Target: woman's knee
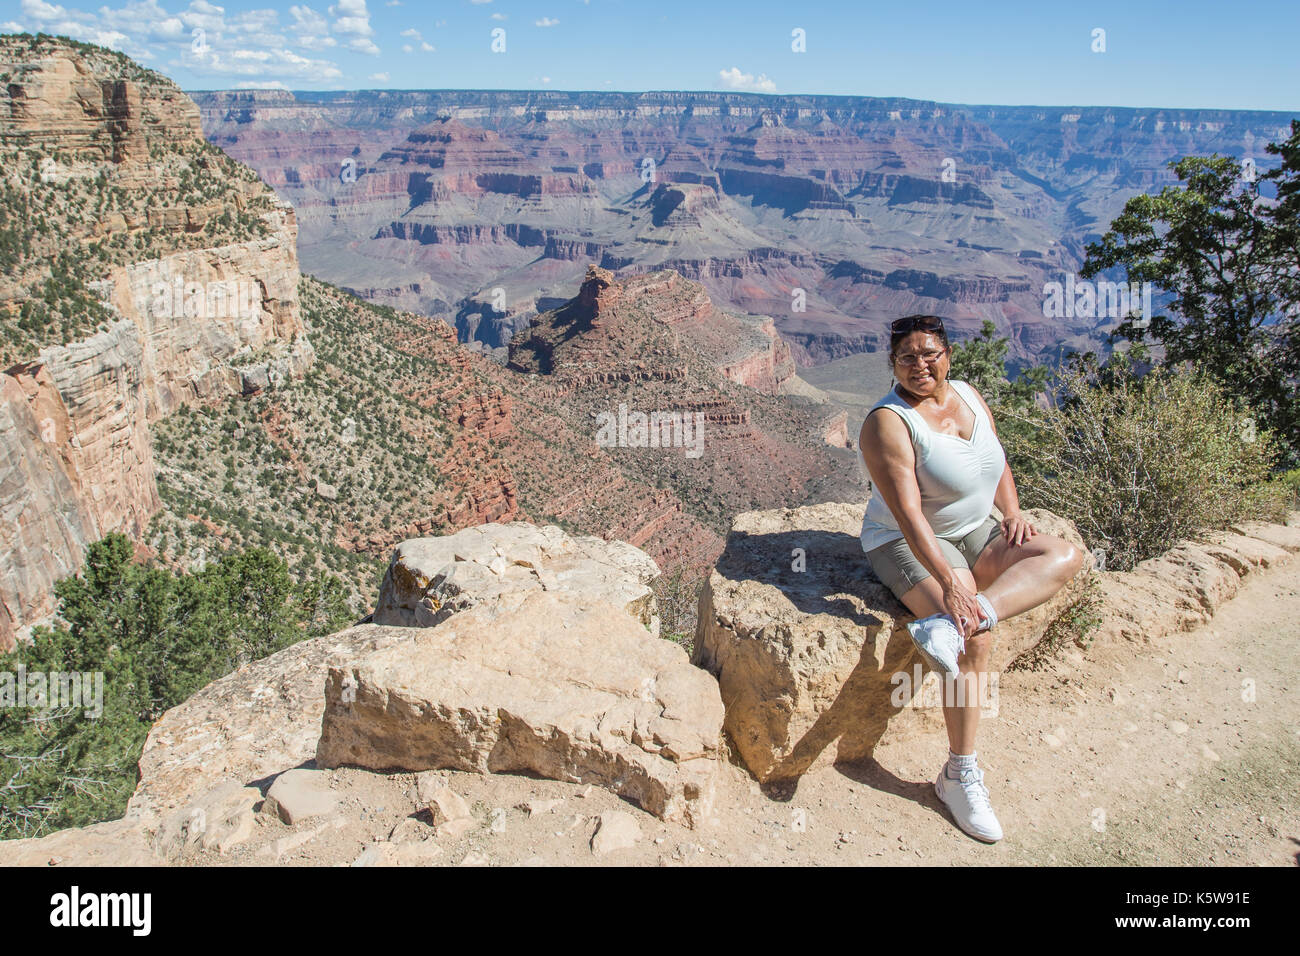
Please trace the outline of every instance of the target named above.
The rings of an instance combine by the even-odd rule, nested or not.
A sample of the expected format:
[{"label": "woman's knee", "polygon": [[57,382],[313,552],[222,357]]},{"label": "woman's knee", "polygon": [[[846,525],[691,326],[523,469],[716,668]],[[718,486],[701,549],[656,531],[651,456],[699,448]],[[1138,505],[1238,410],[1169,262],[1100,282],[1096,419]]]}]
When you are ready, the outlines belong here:
[{"label": "woman's knee", "polygon": [[1079,547],[1064,539],[1056,538],[1057,543],[1055,547],[1057,564],[1063,582],[1068,581],[1076,575],[1082,567],[1084,559],[1083,551]]},{"label": "woman's knee", "polygon": [[1083,565],[1083,551],[1069,541],[1059,537],[1048,535],[1037,535],[1033,540],[1039,553],[1050,561],[1050,566],[1062,583],[1073,577]]}]

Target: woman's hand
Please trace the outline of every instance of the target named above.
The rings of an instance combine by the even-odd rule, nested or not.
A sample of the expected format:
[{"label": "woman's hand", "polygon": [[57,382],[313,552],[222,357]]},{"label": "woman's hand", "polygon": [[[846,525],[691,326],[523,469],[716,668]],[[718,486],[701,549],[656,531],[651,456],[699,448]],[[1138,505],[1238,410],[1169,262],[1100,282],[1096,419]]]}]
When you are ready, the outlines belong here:
[{"label": "woman's hand", "polygon": [[1036,532],[1031,523],[1018,512],[1004,517],[1001,523],[1001,532],[1009,545],[1019,545],[1033,536]]},{"label": "woman's hand", "polygon": [[943,589],[942,603],[944,611],[952,618],[960,633],[965,637],[969,637],[979,629],[982,611],[973,593],[967,590],[954,576]]}]

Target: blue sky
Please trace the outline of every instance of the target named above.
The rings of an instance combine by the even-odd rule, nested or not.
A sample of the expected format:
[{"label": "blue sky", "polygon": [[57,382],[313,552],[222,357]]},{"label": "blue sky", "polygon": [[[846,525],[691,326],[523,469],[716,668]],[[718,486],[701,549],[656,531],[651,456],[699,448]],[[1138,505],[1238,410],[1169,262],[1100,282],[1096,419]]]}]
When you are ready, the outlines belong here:
[{"label": "blue sky", "polygon": [[[1258,0],[1235,4],[1203,2],[950,2],[876,3],[707,2],[675,0],[304,0],[292,3],[124,0],[78,4],[28,0],[0,0],[0,30],[65,34],[119,49],[192,89],[275,87],[294,89],[434,88],[637,90],[679,89],[898,96],[960,103],[1074,105],[1300,110],[1300,1]],[[805,52],[792,50],[794,30],[803,30]],[[503,30],[504,51],[493,52],[493,30]]]}]

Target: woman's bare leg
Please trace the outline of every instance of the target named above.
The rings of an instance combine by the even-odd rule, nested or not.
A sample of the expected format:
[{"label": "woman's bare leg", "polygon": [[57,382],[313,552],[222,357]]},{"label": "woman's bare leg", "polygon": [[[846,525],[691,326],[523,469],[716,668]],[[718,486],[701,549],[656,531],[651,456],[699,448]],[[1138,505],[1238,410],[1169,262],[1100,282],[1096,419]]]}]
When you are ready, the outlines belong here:
[{"label": "woman's bare leg", "polygon": [[1076,546],[1057,536],[1036,534],[1019,545],[1008,544],[1004,537],[1000,537],[980,553],[973,569],[974,579],[981,593],[991,602],[1000,621],[1043,604],[1054,595],[1077,573],[1083,562],[1083,554]]},{"label": "woman's bare leg", "polygon": [[[977,692],[978,682],[987,680],[988,657],[991,641],[989,633],[985,631],[966,638],[966,651],[958,657],[959,674],[952,686],[962,690],[962,697],[951,698],[948,682],[944,680],[943,709],[951,752],[957,754],[970,754],[975,752],[975,739],[980,717],[980,696]],[[942,589],[931,575],[920,582],[902,596],[901,601],[919,618],[943,612]],[[953,568],[954,574],[960,583],[973,593],[977,590],[974,576],[971,571],[964,568]],[[995,609],[1001,617],[1001,609],[995,604]]]}]

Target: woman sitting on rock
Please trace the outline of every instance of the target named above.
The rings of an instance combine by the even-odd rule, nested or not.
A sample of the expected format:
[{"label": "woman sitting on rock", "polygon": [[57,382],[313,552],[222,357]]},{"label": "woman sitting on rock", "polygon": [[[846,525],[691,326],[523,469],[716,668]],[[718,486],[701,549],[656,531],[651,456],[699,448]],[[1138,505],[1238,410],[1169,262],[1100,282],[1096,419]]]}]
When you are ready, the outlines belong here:
[{"label": "woman sitting on rock", "polygon": [[[1021,513],[1015,485],[986,402],[970,384],[948,380],[952,352],[942,319],[914,314],[891,323],[889,359],[898,385],[869,411],[861,430],[859,446],[874,488],[861,531],[861,544],[876,575],[918,619],[907,626],[921,657],[951,686],[986,681],[991,631],[997,622],[1043,604],[1071,579],[1083,564],[1081,550],[1061,538],[1038,533]],[[951,698],[945,692],[944,713],[950,748],[947,764],[935,781],[936,792],[964,832],[991,843],[1003,837],[977,762],[975,740],[980,714],[978,693]],[[995,504],[1003,516],[1000,522],[990,514]]]}]

